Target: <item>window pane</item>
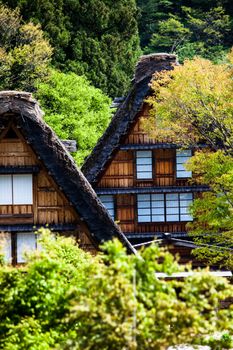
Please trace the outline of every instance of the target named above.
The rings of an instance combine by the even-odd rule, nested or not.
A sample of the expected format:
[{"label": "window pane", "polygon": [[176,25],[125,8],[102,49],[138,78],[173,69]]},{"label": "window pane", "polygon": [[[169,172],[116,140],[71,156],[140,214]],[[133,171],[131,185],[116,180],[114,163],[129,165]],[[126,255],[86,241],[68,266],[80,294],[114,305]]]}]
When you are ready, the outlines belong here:
[{"label": "window pane", "polygon": [[138,202],[138,206],[137,204],[138,208],[150,208],[150,202],[146,201],[142,201],[144,202]]},{"label": "window pane", "polygon": [[181,207],[180,209],[180,213],[183,214],[189,214],[189,208],[187,207]]},{"label": "window pane", "polygon": [[169,214],[179,214],[179,208],[175,207],[173,208],[167,208],[166,213]]},{"label": "window pane", "polygon": [[166,194],[166,200],[169,201],[178,201],[178,194],[176,193],[174,194]]},{"label": "window pane", "polygon": [[181,216],[181,221],[192,221],[193,219],[192,215],[188,214],[184,214],[182,215]]},{"label": "window pane", "polygon": [[12,259],[12,251],[11,238],[11,234],[9,233],[0,233],[0,245],[1,251],[0,251],[3,255],[4,257],[4,261],[8,263],[10,263]]},{"label": "window pane", "polygon": [[178,201],[166,201],[166,207],[169,208],[174,208],[179,207],[179,205]]},{"label": "window pane", "polygon": [[167,215],[167,221],[179,221],[179,215]]},{"label": "window pane", "polygon": [[146,215],[148,216],[138,216],[138,222],[150,222],[151,221],[150,216]]},{"label": "window pane", "polygon": [[138,208],[138,215],[150,215],[150,211],[151,213],[150,208],[146,208],[144,209]]},{"label": "window pane", "polygon": [[188,178],[192,176],[192,172],[191,171],[187,171],[185,170],[183,171],[177,171],[177,177],[180,178]]},{"label": "window pane", "polygon": [[151,198],[152,196],[152,201],[164,201],[164,195],[162,194],[152,194]]},{"label": "window pane", "polygon": [[182,201],[180,201],[180,207],[188,207],[192,204],[192,200],[185,200],[187,201],[184,200]]},{"label": "window pane", "polygon": [[23,174],[21,175],[13,175],[13,204],[31,204],[33,203],[32,184],[32,174]]},{"label": "window pane", "polygon": [[152,166],[150,165],[138,165],[137,167],[137,171],[138,173],[143,172],[151,172],[152,170]]},{"label": "window pane", "polygon": [[137,195],[137,198],[138,202],[145,201],[149,202],[150,200],[150,194],[141,194]]},{"label": "window pane", "polygon": [[21,263],[25,262],[25,258],[24,256],[25,252],[31,252],[35,250],[36,248],[36,237],[34,233],[17,233],[17,263]]},{"label": "window pane", "polygon": [[187,156],[191,157],[192,156],[192,152],[189,148],[189,150],[176,150],[176,153],[178,157],[183,157]]},{"label": "window pane", "polygon": [[182,172],[187,170],[185,169],[183,164],[177,164],[176,167],[177,172]]},{"label": "window pane", "polygon": [[137,173],[137,179],[151,179],[152,177],[152,172],[144,173],[146,172],[141,172]]},{"label": "window pane", "polygon": [[7,205],[12,204],[12,176],[10,175],[1,175],[0,178],[0,205]]},{"label": "window pane", "polygon": [[152,214],[157,214],[155,215],[162,214],[163,216],[164,212],[164,208],[163,207],[161,208],[153,208],[152,210]]},{"label": "window pane", "polygon": [[137,165],[140,166],[147,165],[151,165],[152,163],[152,158],[137,158]]},{"label": "window pane", "polygon": [[162,207],[163,209],[164,205],[164,201],[156,201],[152,202],[152,208],[157,208]]},{"label": "window pane", "polygon": [[152,222],[164,222],[165,220],[165,219],[164,215],[153,215],[152,218]]},{"label": "window pane", "polygon": [[136,157],[139,158],[151,158],[152,156],[152,151],[148,150],[149,151],[136,151]]},{"label": "window pane", "polygon": [[188,200],[186,199],[192,200],[193,198],[193,194],[191,193],[181,193],[180,196],[180,200]]}]

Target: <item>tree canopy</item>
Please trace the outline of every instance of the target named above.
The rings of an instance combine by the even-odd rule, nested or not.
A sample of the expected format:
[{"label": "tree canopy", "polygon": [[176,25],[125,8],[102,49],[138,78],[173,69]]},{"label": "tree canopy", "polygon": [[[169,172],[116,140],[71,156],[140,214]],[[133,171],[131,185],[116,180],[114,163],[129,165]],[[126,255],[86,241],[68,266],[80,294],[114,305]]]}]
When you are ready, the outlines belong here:
[{"label": "tree canopy", "polygon": [[[155,272],[164,272],[170,274],[181,269],[170,254],[159,250],[155,245],[144,250],[140,256],[127,254],[118,241],[110,242],[104,246],[104,253],[94,257],[78,248],[71,238],[58,237],[51,239],[45,231],[40,239],[43,249],[27,256],[28,263],[20,268],[0,266],[0,347],[8,350],[27,349],[49,349],[53,348],[74,349],[137,349],[166,349],[170,345],[186,342],[200,344],[205,336],[216,331],[227,330],[230,335],[232,331],[232,310],[219,308],[219,302],[232,294],[232,288],[225,279],[216,278],[205,272],[194,275],[182,281],[157,279]],[[225,336],[229,348],[231,344],[230,337]]]},{"label": "tree canopy", "polygon": [[36,95],[45,113],[44,119],[53,129],[61,139],[73,139],[77,141],[77,152],[73,155],[78,164],[81,165],[84,159],[91,151],[106,128],[110,120],[111,115],[110,108],[111,101],[102,91],[91,86],[84,76],[78,76],[74,73],[62,73],[55,70],[51,70],[50,77],[47,82],[38,84]]},{"label": "tree canopy", "polygon": [[34,1],[28,0],[2,0],[2,2],[14,8],[18,6],[24,19],[40,24],[55,49],[53,57],[53,64],[58,68],[65,72],[72,71],[79,75],[85,74],[88,79],[96,87],[100,88],[111,97],[120,96],[127,91],[133,72],[135,64],[140,53],[138,32],[137,25],[137,9],[135,0],[120,0],[114,1],[104,0],[89,0],[84,2],[79,0],[74,1],[70,0],[61,0],[57,1],[53,0]]},{"label": "tree canopy", "polygon": [[27,91],[34,91],[36,83],[43,80],[48,74],[48,67],[52,53],[52,49],[48,41],[44,37],[43,33],[39,25],[35,25],[31,23],[23,23],[18,10],[12,10],[0,4],[0,89],[21,89]]},{"label": "tree canopy", "polygon": [[217,61],[222,59],[224,52],[232,46],[232,25],[233,11],[231,1],[211,1],[207,0],[203,1],[190,0],[192,1],[182,0],[177,1],[171,0],[138,0],[137,3],[141,11],[141,16],[139,19],[139,30],[142,48],[146,53],[155,52],[174,52],[178,54],[181,62],[186,58],[192,58],[197,55]]}]

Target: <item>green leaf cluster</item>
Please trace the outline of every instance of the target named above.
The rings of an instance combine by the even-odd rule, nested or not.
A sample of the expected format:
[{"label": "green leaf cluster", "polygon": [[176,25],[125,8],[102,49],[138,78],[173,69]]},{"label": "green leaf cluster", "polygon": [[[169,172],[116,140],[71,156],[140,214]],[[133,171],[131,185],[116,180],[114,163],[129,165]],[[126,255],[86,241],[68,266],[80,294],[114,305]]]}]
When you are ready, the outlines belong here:
[{"label": "green leaf cluster", "polygon": [[182,281],[166,280],[158,280],[154,272],[163,272],[170,274],[181,269],[171,255],[154,246],[145,249],[140,256],[128,255],[120,243],[116,241],[106,243],[101,254],[92,256],[79,248],[71,238],[58,237],[52,238],[46,229],[39,240],[44,249],[27,255],[27,263],[19,268],[1,265],[0,270],[0,348],[9,350],[18,349],[96,349],[167,349],[168,346],[183,343],[199,343],[205,340],[206,336],[216,331],[227,330],[229,348],[231,345],[229,341],[232,330],[233,313],[231,308],[223,310],[218,307],[220,302],[232,294],[232,287],[223,278],[216,278],[205,272],[194,275]]},{"label": "green leaf cluster", "polygon": [[28,91],[34,91],[36,83],[45,79],[48,74],[48,67],[52,53],[52,49],[48,41],[44,37],[43,33],[39,25],[35,25],[31,23],[23,24],[18,10],[12,10],[0,4],[0,89],[16,89]]},{"label": "green leaf cluster", "polygon": [[107,127],[111,117],[110,106],[111,101],[102,91],[91,86],[84,76],[78,76],[74,73],[62,73],[55,70],[51,70],[48,82],[38,84],[36,95],[41,104],[42,108],[45,113],[44,119],[53,129],[60,138],[66,140],[77,140],[77,152],[73,155],[77,163],[81,165],[85,157],[89,154],[99,138]]}]

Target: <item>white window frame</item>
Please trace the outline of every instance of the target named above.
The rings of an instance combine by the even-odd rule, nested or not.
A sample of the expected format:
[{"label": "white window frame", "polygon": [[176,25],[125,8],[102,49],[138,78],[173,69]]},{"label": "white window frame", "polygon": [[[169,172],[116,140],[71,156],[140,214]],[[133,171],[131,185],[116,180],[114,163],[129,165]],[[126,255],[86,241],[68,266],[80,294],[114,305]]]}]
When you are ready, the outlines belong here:
[{"label": "white window frame", "polygon": [[115,209],[114,196],[112,195],[100,195],[98,196],[104,206],[107,210],[110,216],[114,221],[115,219]]},{"label": "white window frame", "polygon": [[192,176],[192,171],[188,171],[185,166],[186,162],[192,157],[192,151],[191,149],[183,150],[177,149],[176,152],[176,177],[179,178],[191,178]]},{"label": "white window frame", "polygon": [[136,151],[136,178],[139,180],[149,180],[153,178],[153,162],[152,158],[153,154],[152,150],[145,150],[141,151]]},{"label": "white window frame", "polygon": [[32,174],[8,174],[6,175],[0,175],[0,205],[33,205],[33,178]]}]

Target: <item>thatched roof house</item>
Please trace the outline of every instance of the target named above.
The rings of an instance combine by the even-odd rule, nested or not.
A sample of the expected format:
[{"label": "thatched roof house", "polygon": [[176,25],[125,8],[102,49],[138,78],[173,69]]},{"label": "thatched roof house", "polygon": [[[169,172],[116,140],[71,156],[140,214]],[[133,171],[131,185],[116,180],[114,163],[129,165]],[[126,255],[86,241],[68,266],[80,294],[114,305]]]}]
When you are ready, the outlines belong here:
[{"label": "thatched roof house", "polygon": [[[92,188],[77,166],[69,153],[50,127],[44,122],[41,111],[37,103],[29,93],[13,91],[0,92],[0,188],[8,187],[13,194],[10,198],[8,193],[0,195],[0,231],[11,232],[33,232],[35,227],[39,227],[47,224],[51,229],[74,235],[89,249],[98,249],[99,244],[114,237],[118,237],[130,252],[132,247],[119,228],[112,220],[104,206],[100,202]],[[26,186],[20,191],[17,184]]]},{"label": "thatched roof house", "polygon": [[176,55],[163,53],[165,54],[154,54],[143,56],[140,59],[136,67],[135,74],[132,83],[132,87],[123,103],[120,106],[102,137],[100,139],[92,152],[85,162],[81,169],[88,180],[92,184],[96,183],[100,176],[106,168],[108,163],[116,151],[122,144],[124,139],[129,132],[139,113],[143,107],[145,98],[150,94],[150,83],[154,73],[172,69],[177,63]]}]

